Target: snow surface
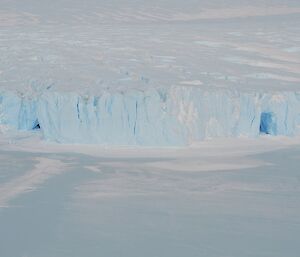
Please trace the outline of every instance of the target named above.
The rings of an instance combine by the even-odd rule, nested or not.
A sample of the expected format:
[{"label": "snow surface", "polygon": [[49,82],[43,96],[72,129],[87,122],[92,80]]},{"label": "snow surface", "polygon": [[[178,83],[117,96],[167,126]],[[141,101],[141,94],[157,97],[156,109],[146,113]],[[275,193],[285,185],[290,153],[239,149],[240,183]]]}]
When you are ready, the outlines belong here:
[{"label": "snow surface", "polygon": [[149,257],[212,257],[223,256],[238,257],[242,256],[253,257],[298,257],[300,250],[299,244],[300,186],[299,174],[300,138],[270,137],[266,136],[258,139],[222,139],[203,142],[188,148],[163,148],[165,149],[127,147],[105,148],[94,145],[67,145],[50,143],[40,140],[40,133],[34,132],[5,131],[0,137],[0,256],[63,257],[100,256]]},{"label": "snow surface", "polygon": [[[299,135],[300,113],[299,103],[300,61],[299,47],[300,37],[300,6],[298,1],[233,1],[178,1],[92,1],[69,1],[55,0],[48,4],[47,0],[40,1],[26,0],[21,2],[14,0],[1,0],[0,21],[0,125],[8,125],[21,130],[32,130],[38,123],[45,139],[63,143],[95,143],[105,145],[131,145],[156,146],[185,145],[198,140],[216,137],[255,137],[264,132],[275,135]],[[261,116],[272,115],[274,129],[261,131]]]}]

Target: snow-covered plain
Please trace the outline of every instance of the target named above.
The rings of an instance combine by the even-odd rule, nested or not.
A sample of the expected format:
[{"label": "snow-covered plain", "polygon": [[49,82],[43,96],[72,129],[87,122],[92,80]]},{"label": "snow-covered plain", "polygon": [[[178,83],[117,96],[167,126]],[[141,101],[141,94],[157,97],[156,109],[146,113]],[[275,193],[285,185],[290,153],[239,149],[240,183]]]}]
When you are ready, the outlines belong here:
[{"label": "snow-covered plain", "polygon": [[300,217],[300,16],[299,0],[185,0],[50,0],[0,0],[0,257],[282,257],[299,257]]},{"label": "snow-covered plain", "polygon": [[188,148],[157,149],[153,148],[105,148],[94,145],[63,145],[47,143],[40,139],[39,132],[34,135],[18,132],[14,135],[1,135],[0,142],[0,256],[61,257],[103,256],[117,257],[121,256],[128,257],[212,257],[226,256],[235,257],[245,256],[250,257],[298,257],[300,252],[299,240],[300,190],[299,168],[300,158],[300,138],[283,138],[266,136],[258,139],[227,139],[207,141]]}]

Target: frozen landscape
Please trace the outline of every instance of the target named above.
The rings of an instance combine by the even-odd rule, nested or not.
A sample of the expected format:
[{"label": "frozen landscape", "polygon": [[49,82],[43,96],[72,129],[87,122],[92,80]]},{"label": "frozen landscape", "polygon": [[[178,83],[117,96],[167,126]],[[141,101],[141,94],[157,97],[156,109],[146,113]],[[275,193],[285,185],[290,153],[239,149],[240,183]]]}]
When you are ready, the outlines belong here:
[{"label": "frozen landscape", "polygon": [[139,0],[39,0],[0,0],[0,257],[7,257],[197,257],[300,257],[300,211],[300,4],[298,0],[210,0],[155,0],[151,1]]}]

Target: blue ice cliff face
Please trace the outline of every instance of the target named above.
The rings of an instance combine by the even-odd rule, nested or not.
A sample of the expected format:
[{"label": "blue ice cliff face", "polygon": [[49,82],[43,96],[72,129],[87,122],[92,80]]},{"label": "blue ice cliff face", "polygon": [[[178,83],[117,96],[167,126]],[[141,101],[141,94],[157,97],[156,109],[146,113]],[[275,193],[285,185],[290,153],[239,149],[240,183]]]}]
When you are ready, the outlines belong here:
[{"label": "blue ice cliff face", "polygon": [[291,136],[300,134],[300,93],[294,92],[266,93],[244,92],[223,89],[207,90],[190,87],[172,87],[168,89],[131,90],[124,92],[112,92],[106,91],[98,95],[83,95],[72,93],[45,92],[34,97],[10,92],[0,92],[0,124],[6,124],[21,130],[32,130],[40,127],[45,139],[63,143],[93,143],[111,145],[177,146],[185,145],[195,141],[218,137],[237,137],[242,136],[255,137],[260,134],[283,135]]}]

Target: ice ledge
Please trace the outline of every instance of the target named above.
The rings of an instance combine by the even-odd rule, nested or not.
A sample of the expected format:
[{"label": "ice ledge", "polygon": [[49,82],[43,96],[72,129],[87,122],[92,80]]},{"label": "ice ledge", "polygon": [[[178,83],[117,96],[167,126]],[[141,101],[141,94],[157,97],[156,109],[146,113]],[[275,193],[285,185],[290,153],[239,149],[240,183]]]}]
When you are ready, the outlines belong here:
[{"label": "ice ledge", "polygon": [[124,92],[112,92],[106,91],[98,95],[83,95],[72,93],[45,92],[35,96],[26,96],[7,91],[0,93],[0,124],[6,124],[21,130],[41,129],[45,139],[62,143],[87,143],[113,145],[177,146],[208,138],[223,137],[255,137],[261,134],[281,135],[292,136],[300,134],[300,92],[242,92],[234,90],[208,90],[191,87],[172,87],[168,89],[131,90]]}]

